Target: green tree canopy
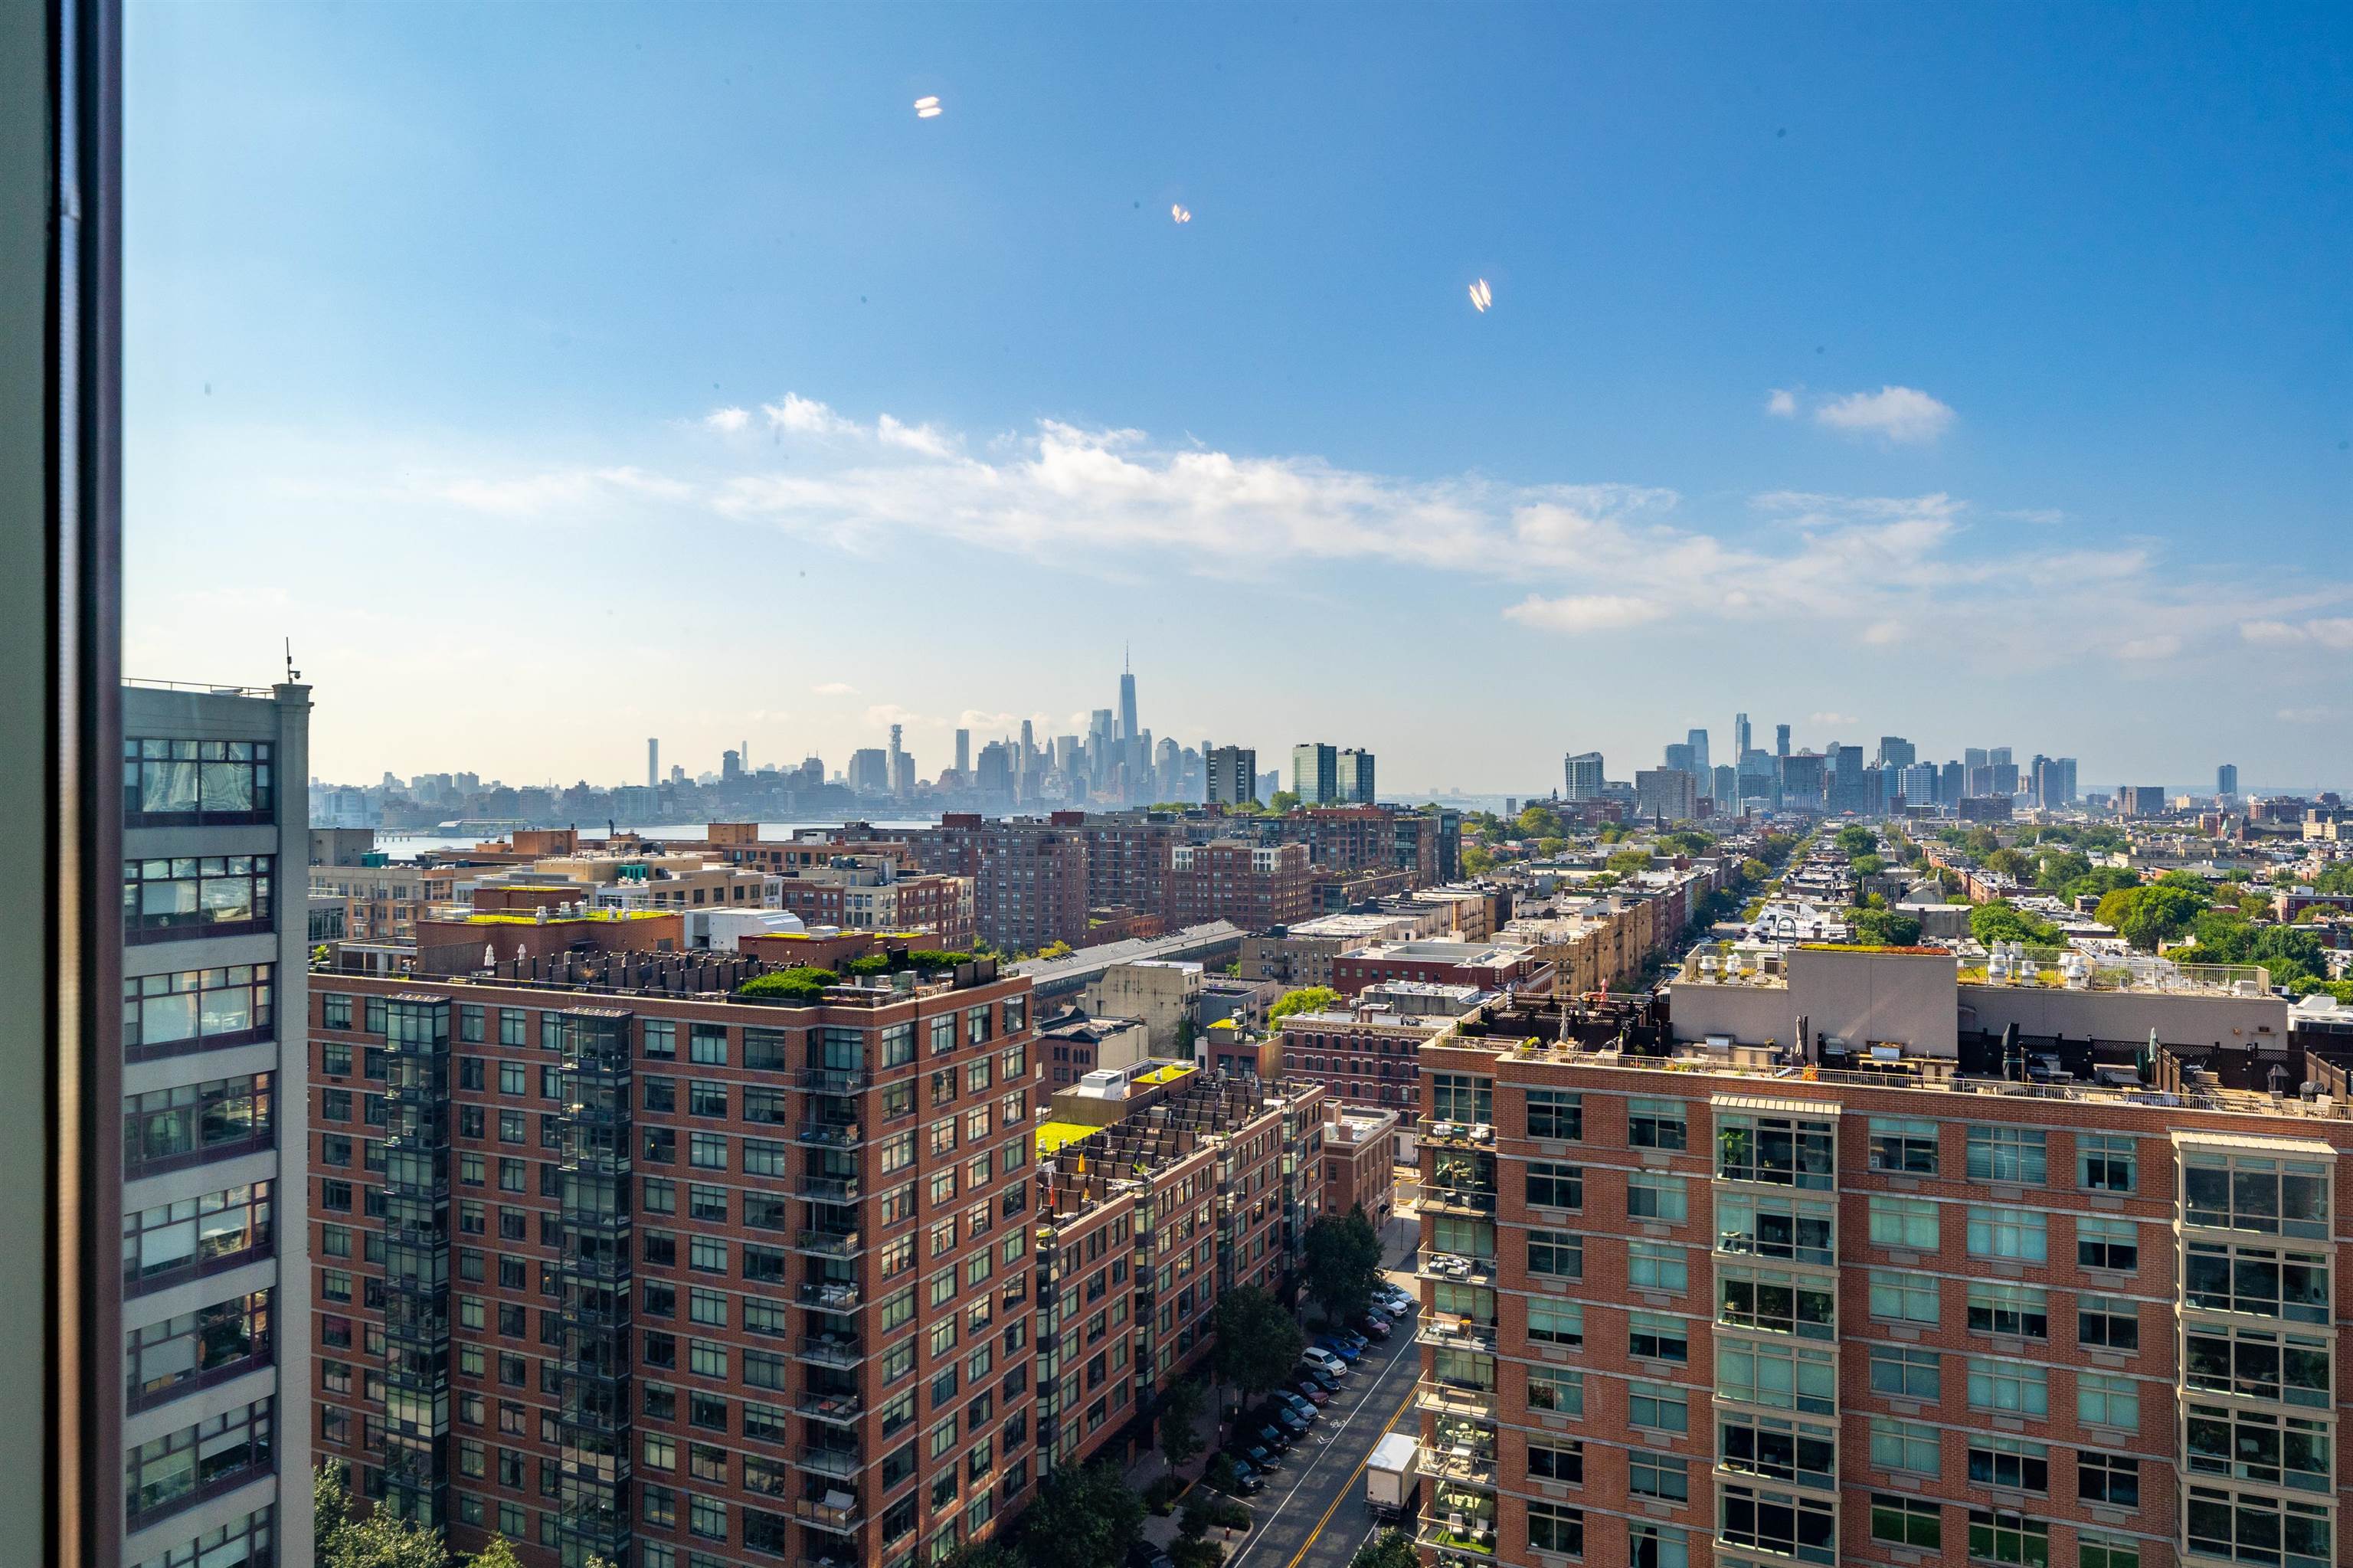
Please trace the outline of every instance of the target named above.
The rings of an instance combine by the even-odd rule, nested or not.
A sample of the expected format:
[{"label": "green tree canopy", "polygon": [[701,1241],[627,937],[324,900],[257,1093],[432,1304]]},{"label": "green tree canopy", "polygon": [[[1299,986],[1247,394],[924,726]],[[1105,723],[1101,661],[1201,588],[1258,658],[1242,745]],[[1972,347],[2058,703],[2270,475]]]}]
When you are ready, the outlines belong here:
[{"label": "green tree canopy", "polygon": [[449,1557],[439,1532],[396,1517],[387,1508],[378,1507],[363,1518],[354,1517],[351,1499],[337,1472],[322,1465],[313,1471],[314,1517],[313,1562],[317,1568],[448,1568]]},{"label": "green tree canopy", "polygon": [[1915,917],[1882,909],[1863,909],[1852,917],[1851,927],[1855,941],[1862,945],[1904,947],[1917,944],[1921,932],[1921,923]]},{"label": "green tree canopy", "polygon": [[1764,861],[1752,857],[1744,859],[1738,866],[1738,876],[1744,884],[1754,885],[1767,879],[1771,874],[1771,867]]},{"label": "green tree canopy", "polygon": [[1532,803],[1522,810],[1516,820],[1516,830],[1522,837],[1564,837],[1565,831],[1560,818],[1555,810],[1540,803]]},{"label": "green tree canopy", "polygon": [[1461,851],[1461,864],[1464,874],[1473,877],[1484,875],[1492,871],[1496,863],[1496,856],[1484,847],[1475,844],[1464,844]]},{"label": "green tree canopy", "polygon": [[2012,848],[2000,848],[1982,857],[1982,865],[1988,871],[2014,878],[2021,882],[2031,882],[2035,870],[2035,860],[2024,852]]},{"label": "green tree canopy", "polygon": [[1607,869],[1617,874],[1629,876],[1650,870],[1653,856],[1648,850],[1636,849],[1624,851],[1609,856],[1605,863]]},{"label": "green tree canopy", "polygon": [[1850,856],[1862,854],[1874,849],[1878,842],[1877,835],[1870,829],[1859,824],[1851,824],[1838,830],[1833,841],[1837,848]]},{"label": "green tree canopy", "polygon": [[2092,869],[2088,856],[2075,851],[2046,849],[2038,853],[2034,880],[2038,887],[2053,891],[2063,891],[2072,883],[2089,874]]},{"label": "green tree canopy", "polygon": [[2116,928],[2129,944],[2145,951],[2155,951],[2162,941],[2176,939],[2190,929],[2192,920],[2207,906],[2207,896],[2202,887],[2199,891],[2161,884],[2114,891],[2102,897],[2094,917]]},{"label": "green tree canopy", "polygon": [[1270,810],[1276,813],[1286,813],[1300,805],[1300,797],[1295,791],[1279,789],[1272,794],[1268,803]]},{"label": "green tree canopy", "polygon": [[1692,856],[1699,855],[1714,846],[1716,841],[1714,837],[1703,832],[1693,830],[1683,830],[1659,835],[1656,842],[1662,853]]},{"label": "green tree canopy", "polygon": [[1127,1548],[1141,1538],[1146,1510],[1141,1496],[1126,1486],[1117,1466],[1100,1460],[1081,1468],[1058,1470],[1045,1479],[1023,1519],[1023,1553],[1030,1568],[1122,1568]]},{"label": "green tree canopy", "polygon": [[940,1562],[939,1568],[1028,1568],[1023,1554],[1007,1543],[1001,1536],[981,1541],[965,1541]]},{"label": "green tree canopy", "polygon": [[1855,857],[1851,863],[1851,868],[1858,876],[1875,876],[1884,871],[1886,863],[1883,857],[1875,853],[1866,853]]},{"label": "green tree canopy", "polygon": [[1205,1446],[1198,1427],[1204,1405],[1204,1393],[1198,1381],[1187,1377],[1174,1384],[1164,1398],[1157,1420],[1157,1436],[1164,1457],[1173,1472],[1198,1455]]},{"label": "green tree canopy", "polygon": [[2007,900],[1997,900],[1976,906],[1970,912],[1969,922],[1971,936],[1981,943],[2019,942],[2031,946],[2054,947],[2062,942],[2062,934],[2056,926],[2024,912]]},{"label": "green tree canopy", "polygon": [[834,971],[808,966],[797,966],[782,970],[760,975],[744,984],[737,994],[744,996],[776,998],[790,1001],[814,1002],[821,1000],[826,987],[838,983],[839,977]]},{"label": "green tree canopy", "polygon": [[502,1534],[493,1533],[488,1542],[468,1561],[469,1568],[523,1568],[512,1545]]},{"label": "green tree canopy", "polygon": [[1346,1325],[1361,1316],[1369,1306],[1381,1263],[1381,1245],[1377,1233],[1359,1204],[1345,1217],[1325,1215],[1314,1221],[1304,1236],[1306,1287],[1330,1321]]},{"label": "green tree canopy", "polygon": [[2342,861],[2326,867],[2314,877],[2311,884],[2317,892],[2331,894],[2353,893],[2353,861]]},{"label": "green tree canopy", "polygon": [[2137,874],[2123,868],[2103,865],[2093,866],[2066,883],[2060,890],[2063,895],[2071,899],[2088,896],[2096,899],[2120,889],[2141,885]]},{"label": "green tree canopy", "polygon": [[1214,1313],[1214,1363],[1219,1376],[1254,1396],[1273,1388],[1286,1378],[1305,1347],[1305,1335],[1289,1311],[1263,1287],[1244,1286],[1219,1297]]},{"label": "green tree canopy", "polygon": [[1273,1023],[1297,1013],[1324,1012],[1339,1005],[1342,1000],[1338,992],[1330,987],[1312,986],[1293,989],[1279,999],[1269,1012],[1269,1022]]},{"label": "green tree canopy", "polygon": [[1403,1531],[1391,1529],[1360,1547],[1350,1562],[1348,1568],[1419,1568],[1419,1557],[1412,1538]]}]

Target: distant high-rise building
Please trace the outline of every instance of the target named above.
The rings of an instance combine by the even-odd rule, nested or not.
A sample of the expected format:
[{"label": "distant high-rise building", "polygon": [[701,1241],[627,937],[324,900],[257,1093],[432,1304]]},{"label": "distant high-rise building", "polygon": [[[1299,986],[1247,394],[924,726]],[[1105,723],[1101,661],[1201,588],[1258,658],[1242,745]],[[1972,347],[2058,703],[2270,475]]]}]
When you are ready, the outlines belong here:
[{"label": "distant high-rise building", "polygon": [[2058,759],[2037,754],[2031,759],[2025,779],[2028,791],[2034,805],[2043,809],[2054,809],[2065,803],[2063,776]]},{"label": "distant high-rise building", "polygon": [[1751,747],[1752,737],[1750,721],[1746,712],[1736,715],[1735,727],[1735,746],[1734,756],[1736,763],[1746,756]]},{"label": "distant high-rise building", "polygon": [[2217,771],[2217,795],[2227,800],[2234,799],[2239,795],[2239,770],[2235,764],[2225,763],[2219,766]]},{"label": "distant high-rise building", "polygon": [[2020,772],[2017,763],[2004,758],[1989,761],[1987,768],[1989,794],[1999,796],[2013,796],[2020,792]]},{"label": "distant high-rise building", "polygon": [[1696,777],[1696,759],[1693,747],[1687,743],[1671,743],[1663,747],[1662,768],[1679,772]]},{"label": "distant high-rise building", "polygon": [[1605,780],[1603,755],[1596,750],[1566,756],[1564,800],[1574,802],[1599,799]]},{"label": "distant high-rise building", "polygon": [[1134,679],[1131,669],[1124,667],[1119,688],[1119,729],[1115,737],[1124,741],[1137,738],[1140,735]]},{"label": "distant high-rise building", "polygon": [[889,727],[888,768],[889,788],[895,796],[912,792],[911,783],[903,789],[901,782],[902,775],[911,775],[912,771],[902,747],[902,726],[894,722]]},{"label": "distant high-rise building", "polygon": [[888,792],[890,786],[892,766],[889,753],[882,748],[869,747],[854,750],[849,765],[848,784],[855,791]]},{"label": "distant high-rise building", "polygon": [[1377,804],[1375,754],[1369,751],[1346,747],[1338,753],[1338,782],[1342,800],[1349,803]]},{"label": "distant high-rise building", "polygon": [[955,768],[959,777],[968,779],[971,764],[971,731],[967,728],[957,728],[955,733]]},{"label": "distant high-rise building", "polygon": [[984,794],[1002,797],[1010,795],[1013,782],[1013,767],[1010,745],[1002,741],[991,741],[983,746],[977,757],[975,787]]},{"label": "distant high-rise building", "polygon": [[1691,764],[1695,780],[1712,784],[1713,776],[1709,741],[1709,733],[1704,727],[1695,727],[1687,731],[1687,743],[1691,751]]},{"label": "distant high-rise building", "polygon": [[1208,774],[1207,796],[1208,804],[1236,806],[1250,803],[1257,799],[1256,754],[1254,748],[1229,746],[1208,748],[1206,755]]},{"label": "distant high-rise building", "polygon": [[1824,757],[1810,751],[1802,751],[1777,758],[1779,779],[1780,805],[1788,809],[1818,811],[1822,809],[1825,779]]},{"label": "distant high-rise building", "polygon": [[1986,759],[1989,766],[1997,767],[2014,763],[2012,748],[2009,747],[1989,747]]},{"label": "distant high-rise building", "polygon": [[1688,770],[1672,768],[1639,770],[1634,779],[1636,813],[1645,821],[1672,822],[1689,820],[1696,815],[1696,792],[1693,776]]},{"label": "distant high-rise building", "polygon": [[1303,743],[1294,747],[1293,756],[1293,790],[1302,804],[1319,805],[1337,803],[1339,797],[1338,749],[1335,746],[1320,743]]},{"label": "distant high-rise building", "polygon": [[2148,818],[2161,815],[2166,809],[2162,786],[2141,786],[2126,785],[2119,788],[2119,807],[2124,815],[2130,818]]},{"label": "distant high-rise building", "polygon": [[733,781],[741,777],[744,769],[742,751],[735,749],[729,749],[723,752],[723,764],[721,774],[723,781]]},{"label": "distant high-rise building", "polygon": [[1913,743],[1901,736],[1883,736],[1880,737],[1877,763],[1881,768],[1900,770],[1912,765],[1916,759],[1916,750]]},{"label": "distant high-rise building", "polygon": [[1967,771],[1961,761],[1949,760],[1940,767],[1937,792],[1938,804],[1955,805],[1968,795]]},{"label": "distant high-rise building", "polygon": [[1716,765],[1713,770],[1713,797],[1720,812],[1731,810],[1740,798],[1737,769],[1730,764]]},{"label": "distant high-rise building", "polygon": [[659,784],[659,739],[650,736],[648,740],[648,764],[647,785],[649,789]]},{"label": "distant high-rise building", "polygon": [[1938,804],[1939,770],[1934,763],[1914,762],[1902,768],[1898,775],[1897,789],[1899,797],[1907,807]]},{"label": "distant high-rise building", "polygon": [[2076,803],[2078,797],[2077,770],[2077,759],[2073,758],[2061,758],[2055,759],[2060,771],[2061,806],[2071,806]]},{"label": "distant high-rise building", "polygon": [[1878,810],[1880,803],[1871,790],[1875,779],[1866,779],[1863,748],[1858,745],[1837,744],[1829,749],[1826,765],[1828,771],[1826,789],[1829,809],[1833,814],[1851,811],[1860,814]]},{"label": "distant high-rise building", "polygon": [[1791,755],[1790,737],[1791,733],[1790,726],[1787,723],[1776,725],[1776,758],[1786,758]]},{"label": "distant high-rise building", "polygon": [[1282,789],[1281,768],[1268,769],[1258,777],[1258,800],[1269,800]]}]

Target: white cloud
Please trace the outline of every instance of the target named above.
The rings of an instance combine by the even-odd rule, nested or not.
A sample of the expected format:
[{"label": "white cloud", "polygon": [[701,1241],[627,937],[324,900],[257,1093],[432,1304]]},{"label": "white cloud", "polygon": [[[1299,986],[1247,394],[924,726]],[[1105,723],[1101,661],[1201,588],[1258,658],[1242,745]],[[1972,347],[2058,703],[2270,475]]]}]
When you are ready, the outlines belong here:
[{"label": "white cloud", "polygon": [[944,459],[954,455],[949,441],[930,425],[908,426],[886,413],[879,417],[876,431],[877,440],[885,446],[896,447],[927,456]]},{"label": "white cloud", "polygon": [[712,410],[704,417],[703,422],[706,427],[716,431],[732,434],[744,430],[749,424],[750,413],[740,407],[724,407]]},{"label": "white cloud", "polygon": [[781,402],[762,405],[762,412],[772,429],[794,434],[832,436],[855,433],[860,428],[854,422],[837,414],[826,403],[802,397],[797,394],[787,393]]},{"label": "white cloud", "polygon": [[1908,630],[1903,621],[1893,620],[1886,620],[1873,623],[1862,630],[1861,639],[1864,643],[1874,646],[1891,646],[1903,641]]},{"label": "white cloud", "polygon": [[943,721],[935,717],[920,714],[895,704],[881,704],[866,708],[865,718],[869,726],[883,728],[894,723],[908,726],[944,727]]},{"label": "white cloud", "polygon": [[1766,411],[1770,415],[1782,418],[1794,418],[1798,410],[1797,399],[1793,392],[1788,389],[1775,388],[1769,392],[1765,406]]},{"label": "white cloud", "polygon": [[1926,444],[1937,440],[1956,418],[1953,408],[1926,393],[1914,388],[1889,385],[1873,393],[1854,393],[1829,400],[1814,409],[1816,422],[1849,433],[1874,436],[1894,444]]},{"label": "white cloud", "polygon": [[2170,658],[2181,651],[2184,640],[2177,634],[2163,633],[2126,640],[2114,648],[2115,657],[2129,661],[2151,661]]},{"label": "white cloud", "polygon": [[1809,716],[1811,723],[1831,725],[1851,725],[1860,722],[1856,716],[1831,711],[1814,712]]},{"label": "white cloud", "polygon": [[2296,623],[2274,618],[2244,621],[2239,628],[2243,640],[2251,643],[2273,646],[2309,646],[2337,652],[2353,651],[2353,617],[2316,618]]},{"label": "white cloud", "polygon": [[2324,705],[2297,707],[2294,706],[2278,709],[2274,716],[2280,722],[2301,725],[2327,723],[2338,717],[2338,709]]},{"label": "white cloud", "polygon": [[1595,593],[1547,599],[1534,595],[1504,609],[1505,618],[1543,630],[1572,633],[1618,630],[1663,619],[1669,611],[1664,605],[1639,597]]},{"label": "white cloud", "polygon": [[813,694],[827,696],[856,695],[857,688],[846,683],[832,681],[813,685],[810,689]]}]

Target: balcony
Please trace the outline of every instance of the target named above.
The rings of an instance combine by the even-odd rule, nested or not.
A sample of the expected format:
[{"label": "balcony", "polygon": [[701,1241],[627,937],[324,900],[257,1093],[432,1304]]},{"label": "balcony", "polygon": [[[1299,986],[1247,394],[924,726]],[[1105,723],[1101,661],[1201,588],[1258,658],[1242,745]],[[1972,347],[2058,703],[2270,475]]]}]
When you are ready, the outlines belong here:
[{"label": "balcony", "polygon": [[861,1183],[857,1177],[827,1177],[806,1174],[794,1187],[792,1195],[804,1201],[840,1204],[856,1202],[861,1197]]},{"label": "balcony", "polygon": [[1430,1414],[1486,1421],[1495,1420],[1497,1405],[1496,1391],[1424,1380],[1417,1388],[1415,1398],[1417,1408]]},{"label": "balcony", "polygon": [[864,1359],[862,1347],[856,1336],[828,1335],[802,1337],[795,1352],[796,1360],[840,1370],[856,1370]]},{"label": "balcony", "polygon": [[1426,1251],[1417,1267],[1416,1278],[1434,1282],[1489,1286],[1494,1282],[1494,1259]]},{"label": "balcony", "polygon": [[1497,1193],[1491,1188],[1424,1186],[1419,1203],[1419,1212],[1437,1213],[1477,1218],[1493,1218],[1497,1209]]},{"label": "balcony", "polygon": [[1424,1123],[1419,1134],[1421,1142],[1447,1147],[1482,1149],[1493,1149],[1495,1139],[1493,1124],[1440,1120],[1431,1120]]},{"label": "balcony", "polygon": [[864,1250],[860,1233],[855,1231],[842,1232],[826,1230],[806,1229],[798,1233],[794,1245],[795,1250],[828,1257],[843,1259],[855,1257]]},{"label": "balcony", "polygon": [[854,1477],[863,1466],[858,1448],[805,1446],[797,1453],[794,1463],[799,1467],[831,1477],[846,1478]]},{"label": "balcony", "polygon": [[855,1122],[809,1121],[802,1124],[797,1135],[797,1140],[805,1145],[839,1148],[855,1147],[862,1141],[860,1126]]},{"label": "balcony", "polygon": [[798,1078],[799,1087],[808,1091],[831,1094],[856,1094],[871,1086],[873,1076],[871,1070],[861,1068],[831,1068],[811,1067],[801,1070]]},{"label": "balcony", "polygon": [[[1468,1560],[1490,1563],[1495,1560],[1494,1531],[1492,1522],[1482,1523],[1451,1515],[1447,1520],[1426,1520],[1416,1537],[1416,1545],[1437,1552],[1442,1560]],[[1453,1522],[1460,1519],[1460,1530]]]},{"label": "balcony", "polygon": [[1430,1311],[1417,1328],[1414,1337],[1416,1343],[1438,1347],[1493,1352],[1497,1345],[1497,1326]]},{"label": "balcony", "polygon": [[817,1529],[836,1534],[855,1535],[861,1530],[865,1521],[854,1494],[841,1491],[828,1491],[822,1499],[800,1499],[794,1501],[790,1510],[794,1517]]},{"label": "balcony", "polygon": [[862,1399],[858,1393],[836,1394],[807,1393],[795,1407],[797,1413],[809,1419],[834,1425],[852,1425],[861,1421],[865,1414]]},{"label": "balcony", "polygon": [[797,1297],[803,1305],[838,1312],[852,1310],[859,1305],[861,1296],[860,1287],[857,1283],[846,1281],[811,1281],[802,1283]]},{"label": "balcony", "polygon": [[1492,1489],[1497,1485],[1497,1461],[1493,1452],[1482,1452],[1472,1446],[1461,1445],[1450,1447],[1425,1446],[1422,1466],[1423,1470],[1433,1477],[1463,1484]]}]

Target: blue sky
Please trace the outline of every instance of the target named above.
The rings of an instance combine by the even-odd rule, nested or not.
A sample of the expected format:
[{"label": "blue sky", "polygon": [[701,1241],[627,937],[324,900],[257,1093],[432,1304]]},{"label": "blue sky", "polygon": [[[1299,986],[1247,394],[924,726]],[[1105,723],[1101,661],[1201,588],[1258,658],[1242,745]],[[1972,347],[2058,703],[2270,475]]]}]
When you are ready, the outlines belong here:
[{"label": "blue sky", "polygon": [[648,734],[692,769],[747,738],[755,760],[841,759],[897,716],[928,775],[961,721],[988,736],[1029,715],[1050,735],[1111,700],[1124,641],[1155,732],[1282,748],[1306,737],[1373,747],[1388,788],[1548,789],[1563,752],[1598,745],[1626,775],[1688,726],[1791,721],[1801,745],[1905,733],[1938,758],[1987,743],[2079,756],[2084,781],[2199,782],[2228,758],[2252,784],[2353,780],[2353,567],[2344,549],[2353,471],[2353,17],[2318,8],[1735,7],[158,5],[128,20],[128,669],[144,676],[261,680],[287,634],[318,694],[315,764],[335,779],[467,768],[512,779],[632,777]]}]

